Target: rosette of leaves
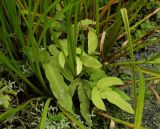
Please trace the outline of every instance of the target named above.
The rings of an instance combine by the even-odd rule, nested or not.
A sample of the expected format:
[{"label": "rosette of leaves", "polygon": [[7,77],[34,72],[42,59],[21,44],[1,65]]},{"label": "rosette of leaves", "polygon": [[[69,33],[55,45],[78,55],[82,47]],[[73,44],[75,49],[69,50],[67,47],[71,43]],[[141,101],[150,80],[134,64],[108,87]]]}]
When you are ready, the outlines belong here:
[{"label": "rosette of leaves", "polygon": [[[78,23],[78,30],[84,28],[89,31],[88,32],[88,50],[86,53],[82,47],[77,47],[76,50],[76,75],[75,77],[69,67],[68,59],[68,55],[69,51],[67,45],[68,42],[67,39],[56,39],[58,40],[58,44],[53,44],[49,46],[48,45],[49,50],[50,51],[46,53],[50,53],[50,57],[47,59],[49,60],[42,64],[45,71],[46,76],[50,84],[50,87],[52,92],[58,101],[61,106],[71,113],[73,113],[73,105],[72,98],[76,91],[77,91],[80,104],[80,111],[85,120],[90,124],[92,124],[92,122],[90,116],[90,110],[89,112],[90,106],[92,88],[90,82],[86,79],[82,79],[86,69],[89,68],[100,69],[103,65],[99,62],[94,54],[96,51],[98,44],[98,38],[96,34],[96,31],[92,28],[88,26],[93,23],[95,23],[91,20],[87,19],[83,20]],[[70,81],[69,85],[68,86],[65,80]],[[49,54],[44,54],[47,55]]]},{"label": "rosette of leaves", "polygon": [[[58,101],[59,105],[68,111],[73,114],[75,113],[73,109],[77,108],[73,104],[73,98],[77,93],[80,104],[80,109],[81,114],[86,121],[92,126],[92,121],[90,115],[91,102],[95,103],[95,106],[105,111],[104,104],[102,99],[108,99],[110,102],[115,104],[121,108],[121,109],[133,114],[133,111],[130,105],[125,101],[128,100],[127,95],[123,92],[115,88],[113,85],[120,85],[124,83],[118,78],[112,77],[108,77],[102,69],[102,64],[98,60],[97,54],[98,38],[95,29],[90,26],[91,24],[95,24],[95,22],[88,19],[86,19],[79,22],[77,27],[78,35],[81,35],[79,30],[85,29],[86,32],[88,32],[87,39],[87,49],[84,48],[83,39],[80,44],[76,49],[76,74],[75,76],[69,66],[70,64],[68,58],[69,58],[68,39],[58,39],[55,33],[52,36],[56,44],[52,44],[47,47],[49,49],[39,49],[38,53],[39,57],[38,61],[42,63],[45,73],[46,77],[49,82],[50,88],[54,96]],[[30,56],[32,57],[35,53],[30,52]],[[26,48],[26,51],[29,51],[29,48]],[[103,79],[107,79],[107,81],[103,81]],[[86,74],[90,77],[85,77]]]}]

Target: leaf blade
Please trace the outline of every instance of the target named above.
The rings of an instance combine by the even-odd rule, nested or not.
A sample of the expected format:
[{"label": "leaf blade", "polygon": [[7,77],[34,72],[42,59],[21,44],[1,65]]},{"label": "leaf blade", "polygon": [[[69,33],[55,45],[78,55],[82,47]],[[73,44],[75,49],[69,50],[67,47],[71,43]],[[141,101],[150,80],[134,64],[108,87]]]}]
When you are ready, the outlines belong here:
[{"label": "leaf blade", "polygon": [[77,75],[81,73],[83,66],[82,67],[82,62],[78,56],[76,58],[76,63],[77,67],[76,65],[77,73]]},{"label": "leaf blade", "polygon": [[141,73],[139,69],[140,79],[140,84],[138,93],[139,93],[138,97],[138,101],[137,105],[136,110],[135,120],[134,129],[139,129],[141,127],[142,119],[144,104],[145,90],[145,82],[144,77],[142,71]]},{"label": "leaf blade", "polygon": [[98,45],[98,38],[95,30],[91,28],[89,28],[88,37],[88,54],[93,54],[95,52]]},{"label": "leaf blade", "polygon": [[87,67],[97,68],[101,68],[102,66],[102,64],[95,58],[91,56],[87,55],[83,55],[81,58],[83,65]]},{"label": "leaf blade", "polygon": [[40,129],[45,129],[45,124],[47,117],[47,113],[50,102],[52,99],[53,98],[48,98],[46,102],[43,110],[42,117],[40,123]]},{"label": "leaf blade", "polygon": [[80,103],[80,111],[85,120],[90,124],[92,124],[92,123],[91,119],[89,115],[90,115],[89,109],[90,105],[89,100],[87,96],[86,92],[83,86],[82,87],[82,82],[80,86],[78,86],[78,96]]},{"label": "leaf blade", "polygon": [[106,109],[101,97],[100,91],[95,87],[94,87],[92,91],[92,100],[95,106],[100,109],[106,111]]},{"label": "leaf blade", "polygon": [[105,77],[101,79],[97,82],[97,83],[96,87],[101,90],[104,90],[106,88],[117,85],[123,85],[124,84],[121,79],[120,79],[116,77]]},{"label": "leaf blade", "polygon": [[0,122],[1,122],[6,119],[12,116],[21,110],[25,108],[26,108],[26,106],[34,100],[38,99],[36,98],[35,98],[28,100],[28,101],[23,104],[22,104],[16,108],[11,109],[1,114],[0,115]]},{"label": "leaf blade", "polygon": [[56,98],[61,106],[65,108],[68,111],[72,113],[73,113],[72,108],[72,101],[68,88],[65,83],[63,78],[59,71],[54,67],[53,66],[51,63],[47,63],[42,67],[44,67],[46,76],[50,84],[50,87],[53,94]]},{"label": "leaf blade", "polygon": [[122,99],[120,95],[114,91],[110,90],[109,92],[107,91],[102,92],[101,94],[102,98],[106,98],[109,102],[114,104],[123,110],[131,114],[134,114],[134,110],[132,108],[129,103],[128,103],[123,99]]}]

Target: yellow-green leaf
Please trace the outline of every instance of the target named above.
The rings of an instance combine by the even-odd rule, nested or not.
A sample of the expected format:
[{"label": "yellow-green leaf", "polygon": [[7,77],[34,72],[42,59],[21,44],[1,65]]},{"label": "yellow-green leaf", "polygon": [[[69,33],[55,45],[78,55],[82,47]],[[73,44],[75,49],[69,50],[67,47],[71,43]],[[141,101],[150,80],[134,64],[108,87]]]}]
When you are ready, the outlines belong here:
[{"label": "yellow-green leaf", "polygon": [[92,123],[89,110],[90,105],[89,100],[87,96],[86,92],[82,85],[82,83],[79,87],[78,85],[78,95],[80,103],[80,111],[85,120],[90,124],[92,124]]},{"label": "yellow-green leaf", "polygon": [[102,66],[102,64],[95,58],[91,56],[87,55],[83,55],[81,58],[83,65],[87,67],[96,68],[101,68]]},{"label": "yellow-green leaf", "polygon": [[126,101],[132,100],[131,99],[123,90],[115,88],[116,87],[112,87],[112,90],[116,92]]},{"label": "yellow-green leaf", "polygon": [[139,81],[140,81],[138,93],[138,101],[137,105],[136,110],[135,120],[134,129],[139,129],[141,127],[143,115],[144,104],[145,92],[145,81],[144,76],[142,72],[141,73],[139,69],[139,72],[140,76],[138,77],[140,77]]},{"label": "yellow-green leaf", "polygon": [[107,88],[111,86],[118,85],[123,85],[124,84],[121,79],[120,79],[116,77],[105,77],[101,79],[97,82],[97,83],[96,87],[101,90],[105,90],[103,89]]},{"label": "yellow-green leaf", "polygon": [[69,91],[72,98],[77,88],[81,82],[80,79],[76,78],[78,79],[73,80],[68,87],[69,89]]},{"label": "yellow-green leaf", "polygon": [[80,55],[82,50],[80,50],[82,49],[77,47],[76,50],[76,54]]},{"label": "yellow-green leaf", "polygon": [[59,30],[61,26],[59,21],[53,21],[50,27],[55,30]]},{"label": "yellow-green leaf", "polygon": [[77,75],[80,74],[81,70],[82,72],[83,65],[82,67],[82,62],[78,56],[76,58],[76,62],[77,68],[76,66],[77,71]]},{"label": "yellow-green leaf", "polygon": [[60,52],[59,57],[59,63],[62,68],[64,68],[65,62],[65,58],[62,52]]},{"label": "yellow-green leaf", "polygon": [[56,98],[61,106],[67,110],[68,111],[72,113],[73,113],[72,108],[72,99],[67,86],[65,83],[63,78],[59,71],[59,70],[54,67],[53,66],[51,63],[47,63],[45,64],[44,65],[45,73],[48,80],[49,81],[51,90],[53,94]]},{"label": "yellow-green leaf", "polygon": [[85,19],[83,21],[82,19],[79,23],[79,26],[83,28],[86,27],[87,27],[92,24],[95,24],[96,22],[90,19]]},{"label": "yellow-green leaf", "polygon": [[99,90],[95,87],[94,87],[92,91],[92,100],[95,106],[100,109],[106,111],[106,110],[105,106],[101,97],[101,94]]},{"label": "yellow-green leaf", "polygon": [[101,92],[101,96],[103,99],[107,99],[109,102],[114,104],[123,110],[131,114],[134,114],[134,111],[130,104],[127,102],[122,98],[121,97],[119,94],[114,91],[110,90],[111,91],[106,90],[106,91]]},{"label": "yellow-green leaf", "polygon": [[53,67],[57,68],[60,72],[65,78],[66,79],[70,81],[73,81],[73,76],[71,70],[66,66],[63,68],[61,67],[58,60],[58,56],[51,56],[50,58],[50,62],[53,66]]},{"label": "yellow-green leaf", "polygon": [[91,54],[95,52],[98,45],[98,38],[95,30],[91,28],[90,27],[88,34],[88,54]]},{"label": "yellow-green leaf", "polygon": [[56,45],[55,44],[49,45],[48,49],[49,47],[49,52],[52,53],[50,54],[54,56],[59,55],[60,51],[58,50]]},{"label": "yellow-green leaf", "polygon": [[66,56],[68,55],[67,43],[67,39],[62,39],[64,40],[59,40],[61,46]]},{"label": "yellow-green leaf", "polygon": [[82,85],[84,88],[89,99],[91,100],[92,88],[90,82],[87,80],[82,80]]}]

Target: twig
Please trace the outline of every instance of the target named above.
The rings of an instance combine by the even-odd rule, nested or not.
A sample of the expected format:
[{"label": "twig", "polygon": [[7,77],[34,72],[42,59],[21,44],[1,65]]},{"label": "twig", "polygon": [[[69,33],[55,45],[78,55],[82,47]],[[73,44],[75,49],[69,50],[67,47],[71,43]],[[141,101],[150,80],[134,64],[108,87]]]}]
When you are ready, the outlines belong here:
[{"label": "twig", "polygon": [[99,111],[95,110],[95,113],[108,119],[112,120],[117,123],[122,124],[130,128],[133,128],[134,126],[134,124],[124,121],[121,120],[113,117],[109,115]]},{"label": "twig", "polygon": [[159,12],[160,11],[160,7],[158,8],[151,13],[145,17],[140,21],[136,24],[131,27],[130,30],[132,30],[138,26],[140,24],[151,17],[152,16]]},{"label": "twig", "polygon": [[[158,80],[160,79],[160,77],[149,77],[151,78],[146,78],[145,81]],[[123,87],[129,85],[133,84],[132,83],[132,81],[130,80],[126,82],[125,82],[123,86],[122,84]],[[138,83],[139,83],[139,80],[135,81]]]},{"label": "twig", "polygon": [[[131,27],[130,26],[130,30],[134,30],[137,26],[143,22],[148,19],[152,16],[159,12],[160,12],[160,8],[155,9],[152,13],[151,13],[145,17],[140,21]],[[118,38],[118,40],[125,36],[126,34],[126,32],[123,32]]]},{"label": "twig", "polygon": [[73,114],[69,113],[69,112],[59,105],[60,110],[65,114],[63,115],[65,115],[78,126],[82,129],[87,129],[87,127],[86,127],[73,116]]},{"label": "twig", "polygon": [[160,101],[160,97],[156,90],[152,87],[154,86],[149,85],[151,86],[149,86],[153,93],[156,97],[158,101]]},{"label": "twig", "polygon": [[106,31],[103,31],[100,43],[100,52],[102,56],[102,59],[104,59],[104,54],[103,47],[105,39],[106,33]]},{"label": "twig", "polygon": [[100,17],[103,17],[106,12],[107,12],[111,5],[112,6],[114,4],[118,3],[118,0],[109,0],[109,1],[105,6],[101,12],[100,15]]}]

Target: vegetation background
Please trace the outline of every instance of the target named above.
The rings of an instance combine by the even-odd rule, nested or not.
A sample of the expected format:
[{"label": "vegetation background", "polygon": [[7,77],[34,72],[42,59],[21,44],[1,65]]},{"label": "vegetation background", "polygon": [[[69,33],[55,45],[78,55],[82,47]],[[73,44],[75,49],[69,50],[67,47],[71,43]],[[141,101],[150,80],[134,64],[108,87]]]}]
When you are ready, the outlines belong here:
[{"label": "vegetation background", "polygon": [[[160,4],[159,0],[96,0],[28,0],[24,1],[20,0],[0,0],[0,78],[0,128],[5,129],[25,129],[29,128],[52,129],[86,128],[101,129],[128,128],[139,129],[143,129],[147,128],[156,129],[160,128],[160,116],[159,107],[160,99],[159,94],[160,90],[159,85],[160,71],[160,54],[158,49],[160,40]],[[147,117],[154,116],[152,121]]]}]

